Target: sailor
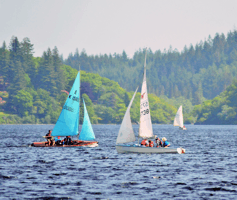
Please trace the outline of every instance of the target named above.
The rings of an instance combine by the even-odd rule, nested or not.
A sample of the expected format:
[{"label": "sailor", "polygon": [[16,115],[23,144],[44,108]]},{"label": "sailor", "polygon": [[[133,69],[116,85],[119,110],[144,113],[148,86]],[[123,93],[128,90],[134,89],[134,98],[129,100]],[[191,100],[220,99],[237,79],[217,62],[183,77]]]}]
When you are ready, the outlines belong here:
[{"label": "sailor", "polygon": [[154,145],[153,141],[149,140],[149,147],[154,147]]},{"label": "sailor", "polygon": [[51,135],[52,131],[50,129],[46,135],[47,137],[51,137]]},{"label": "sailor", "polygon": [[66,136],[66,139],[65,144],[67,145],[71,145],[72,143],[70,136]]},{"label": "sailor", "polygon": [[144,146],[148,147],[149,145],[148,141],[146,140],[148,139],[144,139],[141,143],[142,146]]},{"label": "sailor", "polygon": [[170,145],[170,144],[164,136],[162,139],[163,143],[163,147],[169,147]]},{"label": "sailor", "polygon": [[162,147],[162,142],[158,136],[155,140],[156,147]]},{"label": "sailor", "polygon": [[52,131],[50,129],[46,135],[46,138],[50,147],[51,143],[52,145],[52,136],[51,135]]},{"label": "sailor", "polygon": [[59,136],[55,138],[55,141],[57,145],[62,145],[62,142],[60,136]]}]

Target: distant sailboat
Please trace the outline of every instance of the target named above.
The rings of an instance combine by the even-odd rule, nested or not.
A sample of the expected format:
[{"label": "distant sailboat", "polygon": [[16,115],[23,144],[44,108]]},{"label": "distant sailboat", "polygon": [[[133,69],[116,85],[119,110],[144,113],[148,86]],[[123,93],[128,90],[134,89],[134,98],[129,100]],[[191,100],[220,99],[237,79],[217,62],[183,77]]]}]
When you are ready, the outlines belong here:
[{"label": "distant sailboat", "polygon": [[[121,125],[117,138],[116,143],[116,149],[118,153],[178,153],[180,154],[185,152],[186,151],[182,148],[164,148],[148,147],[140,146],[140,144],[136,144],[134,145],[128,143],[134,142],[136,139],[133,129],[131,121],[130,113],[130,109],[132,105],[134,99],[137,92],[137,88],[128,106]],[[144,138],[154,138],[152,127],[148,98],[146,79],[146,55],[145,57],[144,70],[144,74],[141,92],[140,107],[140,114],[139,133],[139,137]]]},{"label": "distant sailboat", "polygon": [[[80,95],[80,73],[79,71],[70,92],[64,105],[60,115],[56,123],[51,135],[52,136],[56,138],[60,137],[73,136],[77,136],[79,132],[78,127],[79,129],[79,123]],[[48,142],[36,142],[32,143],[32,146],[37,147],[64,147],[87,146],[92,146],[90,147],[98,146],[98,142],[96,141],[91,141],[95,139],[95,137],[90,121],[84,100],[83,99],[84,109],[84,119],[82,128],[81,133],[79,137],[79,140],[73,140],[71,145],[60,145],[56,143],[56,144],[52,145],[48,145]]]},{"label": "distant sailboat", "polygon": [[182,130],[187,130],[187,129],[183,124],[183,116],[182,109],[182,105],[181,105],[178,110],[175,117],[174,122],[173,126],[174,125],[175,126],[179,126],[179,129]]}]

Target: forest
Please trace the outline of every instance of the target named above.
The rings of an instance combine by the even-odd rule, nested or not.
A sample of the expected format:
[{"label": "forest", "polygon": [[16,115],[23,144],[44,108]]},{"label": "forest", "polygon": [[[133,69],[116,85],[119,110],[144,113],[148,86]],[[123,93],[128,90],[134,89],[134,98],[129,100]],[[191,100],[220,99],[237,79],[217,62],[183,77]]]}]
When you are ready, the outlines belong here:
[{"label": "forest", "polygon": [[[77,72],[79,65],[82,71],[81,76],[81,93],[88,105],[88,110],[93,123],[120,123],[125,112],[128,103],[137,86],[141,86],[145,53],[145,48],[135,52],[133,58],[129,58],[124,50],[122,54],[96,55],[87,55],[85,50],[76,51],[63,60],[56,46],[53,50],[48,49],[39,57],[33,57],[33,45],[28,38],[24,38],[22,42],[18,41],[17,37],[13,36],[7,49],[5,41],[0,49],[0,123],[55,123],[67,96],[63,91],[69,91]],[[208,37],[206,41],[201,41],[194,46],[184,47],[183,51],[179,52],[171,47],[167,50],[153,52],[149,48],[147,54],[147,81],[151,111],[151,115],[153,123],[171,124],[179,105],[183,104],[185,123],[206,124],[237,124],[235,98],[236,93],[237,59],[237,31],[233,30],[226,35],[217,33],[214,38]],[[131,113],[133,122],[139,121],[139,94],[137,94]]]},{"label": "forest", "polygon": [[[147,55],[147,71],[148,91],[160,97],[169,98],[169,99],[183,97],[186,99],[190,100],[192,105],[196,105],[201,103],[206,99],[212,99],[225,90],[232,82],[237,75],[237,30],[230,32],[226,35],[217,33],[213,39],[209,36],[207,40],[201,41],[195,45],[185,46],[182,52],[179,52],[171,47],[167,50],[162,51],[160,50],[153,52],[149,49]],[[121,86],[129,91],[134,91],[139,84],[142,78],[145,50],[146,49],[140,49],[139,51],[135,52],[133,58],[129,59],[125,51],[121,54],[107,55],[95,55],[88,56],[85,50],[79,53],[77,49],[74,54],[71,53],[64,61],[64,63],[77,69],[79,64],[81,64],[81,69],[90,72],[97,73],[103,77],[106,77],[119,83]]]},{"label": "forest", "polygon": [[[0,50],[0,64],[1,68],[0,81],[0,94],[1,98],[0,107],[0,124],[7,124],[22,123],[43,124],[56,123],[67,96],[67,92],[70,90],[78,71],[70,66],[64,64],[60,56],[56,47],[52,50],[49,49],[43,53],[42,57],[33,58],[33,44],[31,44],[29,38],[24,38],[22,42],[18,41],[17,37],[12,37],[9,48],[6,48],[5,41]],[[133,92],[128,92],[120,86],[117,82],[104,78],[97,74],[81,71],[81,95],[84,99],[86,103],[91,122],[95,124],[100,123],[104,124],[113,123],[121,123],[127,107],[132,96]],[[171,123],[176,112],[176,108],[153,94],[149,94],[152,119],[154,123]],[[140,94],[138,92],[131,111],[131,118],[134,123],[139,122],[139,116]],[[83,107],[80,108],[80,123],[82,122],[83,116]]]}]

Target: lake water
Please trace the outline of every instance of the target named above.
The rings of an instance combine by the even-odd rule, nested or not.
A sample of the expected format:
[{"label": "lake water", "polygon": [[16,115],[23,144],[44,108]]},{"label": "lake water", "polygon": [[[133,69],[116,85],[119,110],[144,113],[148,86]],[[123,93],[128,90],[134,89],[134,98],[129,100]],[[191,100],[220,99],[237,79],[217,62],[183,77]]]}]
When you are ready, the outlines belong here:
[{"label": "lake water", "polygon": [[[176,127],[169,125],[153,125],[153,132],[160,137],[166,137],[173,147],[182,147],[186,149],[186,154],[118,154],[115,148],[115,143],[120,125],[95,125],[93,126],[99,146],[95,148],[42,148],[28,147],[32,142],[45,140],[41,137],[46,134],[49,129],[53,129],[54,125],[0,125],[0,199],[121,199],[237,199],[237,126],[198,126],[194,125],[187,126],[188,131],[181,131]],[[138,131],[138,127],[136,124],[134,127],[136,134]]]}]

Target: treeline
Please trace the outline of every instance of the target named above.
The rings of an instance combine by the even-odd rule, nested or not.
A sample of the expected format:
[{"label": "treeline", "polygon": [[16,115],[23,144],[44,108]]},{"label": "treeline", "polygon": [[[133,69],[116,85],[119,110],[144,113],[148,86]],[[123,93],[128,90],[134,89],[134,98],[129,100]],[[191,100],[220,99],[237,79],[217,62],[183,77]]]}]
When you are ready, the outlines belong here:
[{"label": "treeline", "polygon": [[[53,50],[49,49],[43,53],[42,57],[38,58],[33,57],[33,45],[28,38],[24,38],[22,42],[18,41],[17,37],[12,37],[9,47],[7,49],[5,41],[0,49],[0,112],[0,123],[31,123],[35,124],[46,123],[56,123],[58,117],[68,95],[63,91],[70,91],[72,85],[78,71],[63,63],[56,46]],[[97,74],[89,73],[81,70],[81,96],[84,97],[92,123],[121,123],[128,104],[132,96],[133,92],[128,92],[117,83],[106,78],[103,78]],[[149,95],[152,119],[153,123],[171,123],[174,117],[176,111],[175,107],[170,105],[153,94]],[[132,122],[139,122],[139,117],[140,93],[138,93],[134,102],[134,105],[131,110]],[[80,123],[83,119],[83,108],[81,108]]]},{"label": "treeline", "polygon": [[200,105],[196,105],[191,113],[191,116],[195,118],[196,125],[197,124],[206,124],[204,125],[211,124],[237,124],[237,100],[236,102],[237,96],[237,80],[234,80],[233,82],[226,90],[216,97],[214,99],[205,101],[201,104]]},{"label": "treeline", "polygon": [[[214,38],[208,37],[208,39],[197,44],[195,46],[191,45],[187,48],[186,45],[181,53],[171,48],[162,52],[159,50],[152,52],[149,48],[147,55],[147,79],[149,92],[156,94],[158,96],[164,96],[170,99],[173,98],[184,97],[184,99],[188,99],[194,105],[200,104],[206,99],[211,99],[223,92],[231,83],[233,79],[237,77],[237,30],[228,33],[227,36],[217,33]],[[134,91],[136,87],[140,84],[142,78],[145,49],[140,50],[135,53],[132,59],[129,58],[124,50],[121,54],[88,56],[84,50],[79,53],[77,49],[74,54],[71,53],[64,61],[64,63],[77,69],[80,63],[82,69],[88,72],[97,73],[102,76],[118,82],[121,86],[129,91]]]},{"label": "treeline", "polygon": [[[1,106],[2,111],[11,114],[15,114],[14,116],[10,115],[9,117],[10,121],[15,122],[21,121],[23,123],[48,123],[55,122],[60,112],[60,107],[58,103],[60,99],[60,92],[68,83],[63,71],[60,67],[62,63],[56,47],[52,50],[48,49],[41,58],[33,58],[33,45],[28,38],[24,38],[22,42],[19,42],[17,37],[12,37],[9,47],[8,49],[5,42],[0,50],[0,68],[1,66],[0,74],[1,78],[0,91],[6,91],[8,94],[8,98],[5,98],[6,103]],[[4,117],[4,121],[8,122]]]}]

